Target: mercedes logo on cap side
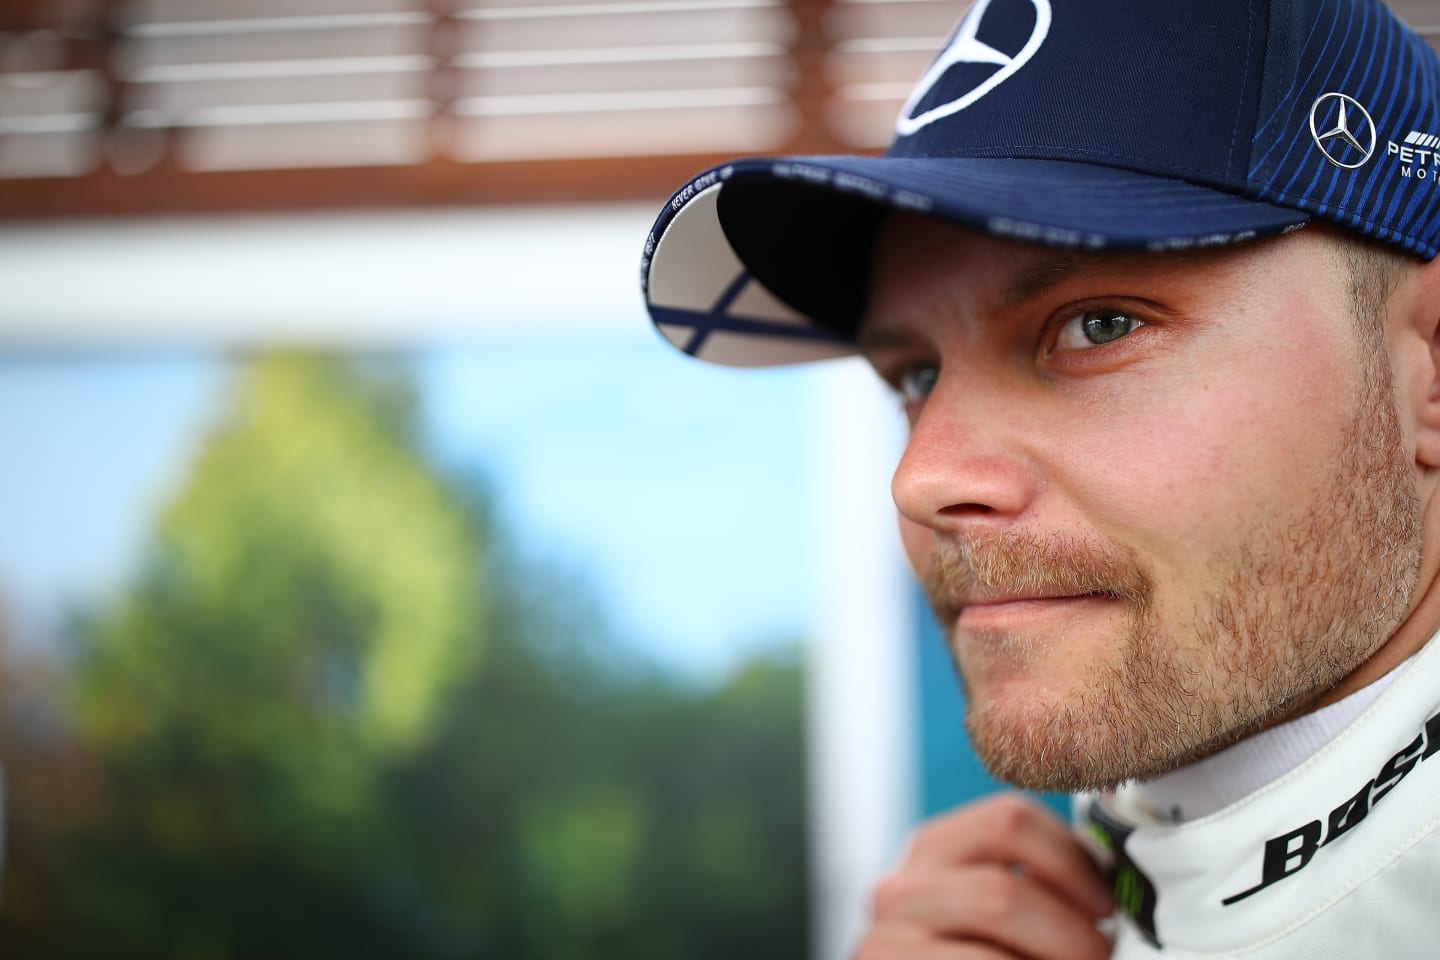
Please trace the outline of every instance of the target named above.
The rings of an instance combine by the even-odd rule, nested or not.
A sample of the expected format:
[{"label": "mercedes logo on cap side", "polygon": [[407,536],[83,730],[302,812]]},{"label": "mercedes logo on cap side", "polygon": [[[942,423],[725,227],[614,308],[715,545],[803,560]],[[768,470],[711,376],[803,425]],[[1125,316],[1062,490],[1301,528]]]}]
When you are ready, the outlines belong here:
[{"label": "mercedes logo on cap side", "polygon": [[1374,122],[1366,109],[1356,100],[1348,95],[1332,92],[1320,96],[1311,107],[1309,125],[1312,138],[1330,163],[1344,169],[1358,169],[1374,155],[1377,140]]},{"label": "mercedes logo on cap side", "polygon": [[[949,45],[919,80],[901,111],[897,123],[897,133],[902,136],[913,134],[934,122],[962,111],[980,99],[1026,64],[1036,53],[1048,34],[1052,16],[1050,0],[1028,0],[1034,8],[1035,22],[1029,37],[1021,49],[1012,56],[980,40],[977,36],[993,0],[976,0],[960,25]],[[918,105],[942,79],[951,67],[963,63],[992,64],[1000,68],[972,89],[958,93],[956,97],[917,116],[912,115]]]}]

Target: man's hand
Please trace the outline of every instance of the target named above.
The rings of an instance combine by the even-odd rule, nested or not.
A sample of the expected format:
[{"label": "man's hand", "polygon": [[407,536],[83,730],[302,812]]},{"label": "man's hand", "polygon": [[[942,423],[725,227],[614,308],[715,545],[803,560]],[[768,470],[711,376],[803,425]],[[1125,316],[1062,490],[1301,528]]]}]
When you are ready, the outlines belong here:
[{"label": "man's hand", "polygon": [[900,869],[879,885],[874,897],[873,922],[854,960],[1105,960],[1111,953],[1111,943],[1096,929],[1096,922],[1110,913],[1114,905],[1099,868],[1064,824],[1042,806],[1018,794],[990,797],[934,819],[919,829]]}]

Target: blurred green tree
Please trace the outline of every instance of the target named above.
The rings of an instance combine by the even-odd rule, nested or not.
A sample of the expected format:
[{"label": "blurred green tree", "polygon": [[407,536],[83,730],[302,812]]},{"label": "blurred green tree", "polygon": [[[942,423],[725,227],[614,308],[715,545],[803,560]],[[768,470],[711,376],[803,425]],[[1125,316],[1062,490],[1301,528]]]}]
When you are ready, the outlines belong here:
[{"label": "blurred green tree", "polygon": [[150,562],[129,594],[80,622],[66,701],[74,711],[50,750],[35,749],[33,736],[0,736],[25,836],[5,880],[0,956],[177,958],[201,960],[285,956],[566,958],[793,958],[805,955],[803,772],[800,673],[792,658],[755,662],[718,690],[692,689],[630,658],[580,584],[518,563],[492,530],[481,488],[430,469],[416,433],[413,392],[399,367],[312,355],[264,355],[242,364],[222,420],[204,441],[186,483],[157,519]]},{"label": "blurred green tree", "polygon": [[[184,488],[158,519],[154,559],[136,590],[118,609],[95,624],[78,682],[77,717],[86,745],[145,779],[150,839],[162,849],[185,850],[201,837],[249,842],[248,831],[286,835],[297,858],[331,864],[356,829],[371,829],[378,808],[377,782],[391,762],[431,737],[446,698],[482,651],[484,531],[416,455],[408,390],[398,376],[359,372],[331,359],[276,354],[255,359],[236,382],[226,418],[207,438]],[[176,760],[204,775],[176,790],[152,789],[172,779]],[[244,801],[262,800],[240,819],[230,815],[236,781],[244,781]]]}]

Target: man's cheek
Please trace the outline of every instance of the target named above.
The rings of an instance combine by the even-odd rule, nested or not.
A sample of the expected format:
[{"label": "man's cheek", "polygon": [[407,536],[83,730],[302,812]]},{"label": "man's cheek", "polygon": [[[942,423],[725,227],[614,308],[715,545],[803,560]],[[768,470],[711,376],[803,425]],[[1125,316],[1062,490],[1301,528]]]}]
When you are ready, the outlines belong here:
[{"label": "man's cheek", "polygon": [[[1183,539],[1187,528],[1196,532],[1233,523],[1236,511],[1259,497],[1266,497],[1293,468],[1293,455],[1286,449],[1297,444],[1292,429],[1274,430],[1279,419],[1264,398],[1245,397],[1236,392],[1225,398],[1205,389],[1171,397],[1175,402],[1132,418],[1122,441],[1096,457],[1109,464],[1125,464],[1124,470],[1101,480],[1109,495],[1093,490],[1091,499],[1099,505],[1109,504],[1114,513],[1148,517],[1148,525],[1158,525],[1164,543]],[[1293,429],[1293,416],[1282,421]]]}]

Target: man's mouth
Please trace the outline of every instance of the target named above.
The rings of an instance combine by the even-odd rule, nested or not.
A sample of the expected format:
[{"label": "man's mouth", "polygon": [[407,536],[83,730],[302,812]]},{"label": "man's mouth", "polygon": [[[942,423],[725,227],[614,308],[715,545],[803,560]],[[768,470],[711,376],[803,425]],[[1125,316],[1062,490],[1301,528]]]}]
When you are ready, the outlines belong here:
[{"label": "man's mouth", "polygon": [[961,629],[993,628],[1026,620],[1060,616],[1074,616],[1092,609],[1100,609],[1115,602],[1116,595],[1102,591],[1074,594],[1053,594],[993,593],[979,594],[968,598],[959,606],[956,622]]},{"label": "man's mouth", "polygon": [[1072,540],[1014,532],[983,539],[936,540],[930,562],[923,565],[924,590],[940,623],[968,628],[1000,627],[1023,620],[1087,615],[1114,611],[1116,602],[1140,612],[1148,606],[1153,588],[1136,561],[1123,548],[1098,539]]}]

